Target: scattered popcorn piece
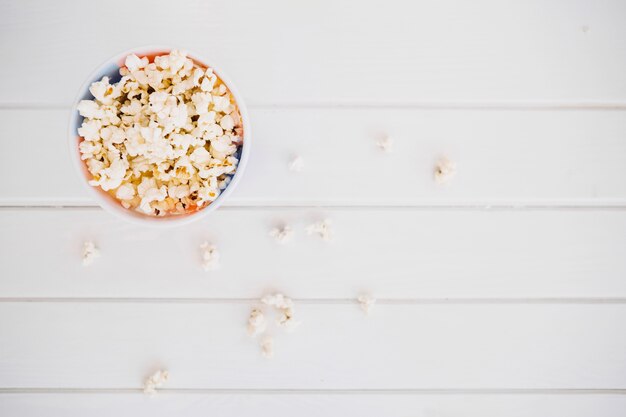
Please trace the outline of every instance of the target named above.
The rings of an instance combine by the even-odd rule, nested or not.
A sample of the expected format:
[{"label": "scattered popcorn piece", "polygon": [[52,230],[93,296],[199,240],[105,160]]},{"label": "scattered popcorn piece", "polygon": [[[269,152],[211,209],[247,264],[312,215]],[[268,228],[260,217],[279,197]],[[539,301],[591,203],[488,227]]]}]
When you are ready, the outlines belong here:
[{"label": "scattered popcorn piece", "polygon": [[248,321],[248,333],[252,338],[266,331],[267,325],[263,312],[259,308],[254,308],[251,312]]},{"label": "scattered popcorn piece", "polygon": [[293,300],[283,294],[279,293],[274,294],[269,294],[265,296],[261,299],[261,302],[266,305],[275,307],[281,309],[293,308]]},{"label": "scattered popcorn piece", "polygon": [[88,266],[92,264],[94,260],[100,256],[100,252],[99,250],[92,241],[85,241],[83,247],[83,260],[82,262],[84,266]]},{"label": "scattered popcorn piece", "polygon": [[296,329],[301,323],[301,322],[294,319],[294,315],[293,308],[289,307],[290,308],[285,308],[281,309],[281,313],[279,317],[278,317],[276,321],[277,325],[284,328],[288,331],[292,331]]},{"label": "scattered popcorn piece", "polygon": [[144,394],[150,395],[152,396],[156,394],[156,389],[162,386],[169,378],[169,372],[166,370],[159,370],[144,381],[144,388],[143,390]]},{"label": "scattered popcorn piece", "polygon": [[273,238],[276,242],[280,244],[284,244],[288,242],[292,239],[294,233],[292,228],[287,225],[283,225],[285,226],[273,228],[269,233],[269,236]]},{"label": "scattered popcorn piece", "polygon": [[372,307],[375,303],[376,299],[368,295],[364,294],[360,295],[357,299],[361,308],[365,313],[365,314],[369,315],[370,312]]},{"label": "scattered popcorn piece", "polygon": [[332,240],[333,235],[333,231],[331,227],[331,223],[329,219],[326,219],[313,223],[306,227],[306,231],[308,235],[312,235],[316,234],[320,236],[323,240],[328,241]]},{"label": "scattered popcorn piece", "polygon": [[385,152],[391,152],[393,145],[393,141],[390,137],[386,136],[387,137],[382,138],[377,141],[377,144],[380,149]]},{"label": "scattered popcorn piece", "polygon": [[441,158],[436,164],[434,173],[435,179],[438,184],[447,184],[453,178],[456,173],[456,164],[446,158]]},{"label": "scattered popcorn piece", "polygon": [[202,266],[205,271],[211,271],[219,269],[220,265],[219,261],[220,255],[215,245],[209,244],[207,241],[201,244],[200,248],[202,251]]},{"label": "scattered popcorn piece", "polygon": [[304,168],[304,161],[302,157],[298,156],[296,156],[290,161],[289,166],[288,165],[290,171],[295,172],[301,172]]},{"label": "scattered popcorn piece", "polygon": [[265,336],[264,336],[261,342],[261,350],[264,357],[269,359],[273,357],[274,353],[274,340],[271,336],[267,335]]}]

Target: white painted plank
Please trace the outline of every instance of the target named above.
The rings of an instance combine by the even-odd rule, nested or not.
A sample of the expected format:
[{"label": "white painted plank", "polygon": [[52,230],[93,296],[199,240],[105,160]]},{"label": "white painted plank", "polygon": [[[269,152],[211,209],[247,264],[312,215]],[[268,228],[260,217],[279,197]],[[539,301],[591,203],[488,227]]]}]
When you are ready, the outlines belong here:
[{"label": "white painted plank", "polygon": [[296,305],[296,314],[303,324],[292,334],[276,334],[275,357],[269,360],[261,356],[259,346],[246,335],[245,324],[252,304],[79,303],[0,303],[0,388],[140,388],[145,376],[158,367],[166,367],[172,375],[166,387],[177,389],[420,389],[428,388],[503,389],[626,389],[626,334],[622,331],[626,313],[626,305],[379,305],[368,318],[355,305],[307,304]]},{"label": "white painted plank", "polygon": [[175,8],[165,0],[143,2],[108,0],[106,8],[74,1],[12,0],[0,4],[0,49],[6,64],[0,68],[1,103],[69,104],[87,75],[105,59],[128,48],[155,43],[179,45],[202,54],[229,73],[251,103],[293,103],[465,101],[514,101],[623,102],[626,98],[626,28],[623,24],[626,4],[619,0],[575,0],[541,1],[453,0],[412,2],[393,0],[385,3],[323,0],[305,4],[286,0],[213,2],[198,0],[178,1]]},{"label": "white painted plank", "polygon": [[[384,205],[475,204],[626,204],[626,111],[496,111],[462,110],[301,109],[297,110],[254,110],[251,115],[254,132],[250,163],[239,187],[226,203],[231,205],[278,204]],[[5,180],[0,183],[0,204],[93,204],[74,171],[66,144],[68,112],[63,110],[0,110],[0,174]],[[433,179],[434,164],[440,156],[447,156],[458,164],[458,173],[448,187],[436,185]],[[396,141],[394,151],[388,155],[376,148],[376,139],[387,133]],[[306,163],[302,173],[289,172],[288,164],[293,154],[300,154]]]},{"label": "white painted plank", "polygon": [[[244,209],[220,210],[203,222],[179,229],[153,230],[129,225],[98,209],[14,210],[3,209],[0,213],[0,263],[4,272],[0,284],[0,295],[4,297],[104,297],[257,298],[270,287],[278,288],[297,298],[355,298],[359,291],[368,290],[380,298],[503,297],[626,297],[626,263],[622,260],[626,249],[626,212],[622,210],[490,211],[468,210],[385,210],[376,209],[315,211]],[[216,243],[221,255],[221,270],[207,273],[201,269],[199,245],[206,240]],[[305,235],[305,226],[318,216],[327,217],[333,222],[335,240],[326,244],[318,237]],[[287,221],[295,230],[294,241],[282,247],[268,236],[268,231],[279,221]],[[82,244],[90,238],[101,248],[102,256],[89,267],[82,267]]]},{"label": "white painted plank", "polygon": [[430,417],[434,416],[461,417],[551,417],[559,415],[571,417],[622,417],[626,404],[626,396],[614,395],[436,395],[398,395],[390,394],[372,395],[316,394],[312,395],[290,394],[162,394],[154,398],[146,398],[138,394],[93,394],[89,395],[71,394],[4,394],[0,396],[0,413],[5,416],[36,417],[83,417],[87,415],[94,417],[149,415],[153,417],[169,417],[173,416],[202,417],[209,415],[224,417],[238,417],[251,415],[281,417],[292,417],[296,409],[298,417],[316,417],[322,415],[330,417],[343,417],[350,414],[366,417]]}]

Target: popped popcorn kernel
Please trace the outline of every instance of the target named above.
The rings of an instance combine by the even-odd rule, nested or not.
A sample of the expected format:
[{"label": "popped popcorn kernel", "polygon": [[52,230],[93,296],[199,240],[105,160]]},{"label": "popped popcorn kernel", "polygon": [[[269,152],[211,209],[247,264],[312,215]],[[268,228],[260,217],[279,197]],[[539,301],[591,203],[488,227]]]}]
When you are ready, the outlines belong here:
[{"label": "popped popcorn kernel", "polygon": [[295,172],[301,172],[304,168],[304,161],[302,157],[298,156],[295,156],[289,163],[288,167],[290,171]]},{"label": "popped popcorn kernel", "polygon": [[248,328],[247,326],[248,334],[253,337],[266,331],[267,323],[265,317],[263,313],[260,309],[254,308],[251,312],[248,321]]},{"label": "popped popcorn kernel", "polygon": [[272,237],[278,244],[285,244],[289,242],[293,237],[294,231],[289,225],[285,225],[281,227],[276,227],[269,231],[269,236]]},{"label": "popped popcorn kernel", "polygon": [[377,145],[382,151],[387,152],[391,152],[393,147],[393,139],[387,136],[383,138],[382,138],[377,141]]},{"label": "popped popcorn kernel", "polygon": [[85,241],[83,247],[83,251],[82,262],[83,266],[88,266],[92,264],[96,258],[100,257],[100,252],[99,250],[92,241]]},{"label": "popped popcorn kernel", "polygon": [[134,54],[130,54],[132,55],[127,56],[125,60],[125,65],[127,69],[131,72],[133,72],[139,69],[141,69],[147,66],[149,62],[147,57],[140,58],[136,55]]},{"label": "popped popcorn kernel", "polygon": [[81,100],[78,105],[77,109],[80,115],[86,118],[93,119],[98,119],[103,118],[104,114],[100,108],[100,106],[95,101],[87,100]]},{"label": "popped popcorn kernel", "polygon": [[235,123],[233,117],[229,115],[225,115],[220,121],[220,125],[225,131],[229,131],[233,129],[235,125]]},{"label": "popped popcorn kernel", "polygon": [[184,51],[173,50],[168,54],[155,57],[154,61],[132,54],[125,58],[124,67],[120,68],[121,79],[115,84],[106,76],[90,85],[93,100],[81,100],[76,109],[84,119],[76,134],[80,135],[79,151],[91,176],[89,184],[107,192],[125,208],[151,216],[177,215],[191,213],[210,205],[228,185],[239,164],[238,152],[243,145],[243,123],[233,95],[220,78],[212,70],[195,64]]},{"label": "popped popcorn kernel", "polygon": [[274,339],[270,336],[265,336],[261,341],[261,349],[262,355],[266,358],[271,359],[274,355]]},{"label": "popped popcorn kernel", "polygon": [[117,188],[116,195],[116,197],[121,200],[129,200],[133,198],[135,196],[136,192],[134,187],[133,184],[124,184]]},{"label": "popped popcorn kernel", "polygon": [[361,308],[366,315],[370,314],[372,308],[376,301],[376,299],[367,294],[363,294],[358,296],[357,300]]},{"label": "popped popcorn kernel", "polygon": [[434,173],[435,181],[439,184],[443,185],[449,183],[451,179],[455,176],[456,172],[456,164],[445,157],[438,160],[435,167]]},{"label": "popped popcorn kernel", "polygon": [[201,244],[200,248],[202,252],[202,266],[205,271],[211,271],[219,269],[220,265],[220,255],[215,245],[209,244],[207,241]]},{"label": "popped popcorn kernel", "polygon": [[273,294],[269,294],[260,299],[263,304],[281,309],[293,308],[293,303],[292,299],[280,293]]},{"label": "popped popcorn kernel", "polygon": [[317,235],[325,241],[331,241],[334,233],[331,227],[331,221],[328,219],[323,219],[325,220],[318,221],[311,224],[306,227],[306,233],[309,235]]},{"label": "popped popcorn kernel", "polygon": [[294,312],[292,306],[287,308],[283,308],[280,310],[280,314],[276,321],[277,325],[284,328],[288,331],[292,331],[296,329],[301,323],[300,321],[294,319]]},{"label": "popped popcorn kernel", "polygon": [[159,388],[165,383],[166,383],[169,378],[169,372],[166,370],[159,370],[145,380],[144,385],[143,392],[148,395],[153,396],[157,393],[157,388]]}]

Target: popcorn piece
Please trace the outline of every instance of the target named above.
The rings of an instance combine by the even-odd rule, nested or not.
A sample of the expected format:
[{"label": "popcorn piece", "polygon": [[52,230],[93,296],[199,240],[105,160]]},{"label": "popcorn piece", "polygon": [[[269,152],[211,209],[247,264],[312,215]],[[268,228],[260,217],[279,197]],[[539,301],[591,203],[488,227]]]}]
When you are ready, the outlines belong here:
[{"label": "popcorn piece", "polygon": [[233,129],[235,125],[233,117],[229,115],[225,115],[220,121],[220,125],[225,131],[229,131]]},{"label": "popcorn piece", "polygon": [[364,294],[360,295],[357,299],[361,308],[365,313],[365,314],[369,315],[372,308],[376,301],[376,299],[368,295]]},{"label": "popcorn piece", "polygon": [[83,247],[83,266],[87,266],[91,265],[96,258],[100,257],[100,252],[99,250],[92,241],[85,241]]},{"label": "popcorn piece", "polygon": [[213,201],[220,195],[220,190],[209,186],[203,186],[198,191],[198,200],[197,202],[198,206],[202,206],[209,202]]},{"label": "popcorn piece", "polygon": [[198,115],[201,115],[209,112],[209,106],[212,101],[212,96],[208,93],[203,93],[199,92],[192,95],[191,99],[195,106],[195,110]]},{"label": "popcorn piece", "polygon": [[[127,115],[133,116],[137,115],[142,111],[143,107],[141,101],[137,100],[133,100],[129,103],[131,104],[121,106],[121,112]],[[134,117],[132,120],[135,121]]]},{"label": "popcorn piece", "polygon": [[228,114],[232,111],[231,108],[230,98],[226,96],[213,96],[213,110],[217,112],[222,112]]},{"label": "popcorn piece", "polygon": [[261,347],[262,355],[266,358],[270,359],[273,357],[274,353],[274,339],[270,336],[269,335],[264,337],[263,338],[261,342]]},{"label": "popcorn piece", "polygon": [[203,147],[197,147],[192,153],[189,158],[196,166],[208,164],[211,160],[212,158],[210,153]]},{"label": "popcorn piece", "polygon": [[290,308],[285,308],[281,309],[281,313],[276,321],[277,325],[284,328],[288,331],[292,331],[296,329],[301,323],[301,322],[294,319],[294,315],[293,308],[289,307]]},{"label": "popcorn piece", "polygon": [[99,119],[103,117],[103,113],[99,105],[95,101],[89,100],[81,100],[77,107],[80,115],[86,118],[95,119]]},{"label": "popcorn piece", "polygon": [[253,337],[266,331],[267,325],[263,312],[259,309],[256,308],[251,311],[250,316],[248,320],[248,328],[247,326],[248,334]]},{"label": "popcorn piece", "polygon": [[312,235],[316,234],[320,236],[324,241],[328,241],[332,240],[333,235],[333,231],[331,227],[331,223],[329,219],[326,219],[313,223],[306,227],[306,231],[308,235]]},{"label": "popcorn piece", "polygon": [[269,236],[273,238],[277,243],[282,244],[288,243],[292,238],[294,233],[292,228],[287,225],[283,225],[285,226],[273,228],[269,233]]},{"label": "popcorn piece", "polygon": [[233,144],[232,138],[226,135],[222,135],[212,140],[211,141],[210,151],[212,156],[217,159],[221,159],[223,160],[227,158],[227,156],[232,155],[236,150],[236,145]]},{"label": "popcorn piece", "polygon": [[188,185],[170,185],[168,189],[168,195],[173,198],[178,199],[182,199],[190,195],[190,190]]},{"label": "popcorn piece", "polygon": [[[105,168],[103,163],[95,159],[89,159],[94,157],[94,155],[100,154],[102,150],[102,144],[94,142],[85,140],[79,144],[79,149],[82,154],[81,159],[88,159],[88,166],[92,169],[92,172],[96,175],[102,175],[102,172]],[[98,168],[95,167],[97,163],[100,163]]]},{"label": "popcorn piece", "polygon": [[167,102],[169,98],[175,96],[172,96],[166,92],[162,91],[156,91],[150,95],[148,101],[150,107],[153,112],[158,114],[164,111],[167,105],[169,111],[173,104],[172,101]]},{"label": "popcorn piece", "polygon": [[132,55],[127,56],[125,60],[125,65],[127,69],[131,72],[137,71],[139,69],[145,68],[148,64],[149,62],[147,57],[140,58],[136,55],[134,54],[130,54]]},{"label": "popcorn piece", "polygon": [[295,156],[290,162],[288,166],[290,171],[295,172],[301,172],[304,168],[304,161],[302,157],[298,156]]},{"label": "popcorn piece", "polygon": [[382,151],[387,152],[391,152],[391,151],[393,147],[393,141],[389,136],[382,138],[377,141],[377,145]]},{"label": "popcorn piece", "polygon": [[215,245],[209,244],[207,241],[201,244],[200,248],[202,251],[202,266],[205,271],[211,271],[219,269],[220,265],[219,261],[220,255]]},{"label": "popcorn piece", "polygon": [[293,301],[288,297],[283,294],[279,293],[269,294],[263,297],[261,301],[263,304],[281,309],[293,308]]},{"label": "popcorn piece", "polygon": [[[206,141],[211,141],[211,145],[214,143],[212,141],[224,135],[223,129],[217,123],[211,122],[203,126],[204,133],[201,137]],[[219,158],[219,156],[215,155],[215,158]],[[201,118],[205,115],[200,115]],[[209,114],[210,112],[206,113]]]},{"label": "popcorn piece", "polygon": [[166,383],[169,378],[169,372],[166,370],[158,370],[144,382],[144,386],[143,390],[144,394],[152,396],[156,394],[156,389],[160,387],[165,383]]},{"label": "popcorn piece", "polygon": [[128,200],[132,199],[135,195],[135,190],[132,184],[123,184],[117,189],[116,193],[116,197],[121,200]]},{"label": "popcorn piece", "polygon": [[81,126],[78,130],[78,134],[82,137],[87,141],[98,141],[100,138],[100,130],[102,126],[102,122],[98,120],[84,120]]},{"label": "popcorn piece", "polygon": [[119,88],[110,84],[109,82],[109,78],[106,76],[99,81],[92,83],[89,89],[90,93],[94,96],[97,101],[103,104],[108,105],[112,103],[114,99],[120,96],[121,92]]},{"label": "popcorn piece", "polygon": [[108,126],[100,129],[100,136],[102,139],[104,144],[109,150],[113,150],[112,144],[122,144],[126,138],[125,131],[122,129],[115,126]]},{"label": "popcorn piece", "polygon": [[161,186],[160,188],[151,188],[146,191],[143,196],[141,200],[139,208],[144,212],[148,214],[154,212],[158,215],[161,211],[152,204],[154,202],[160,202],[164,200],[167,196],[167,190],[165,186]]},{"label": "popcorn piece", "polygon": [[160,210],[154,208],[152,203],[162,201],[167,197],[167,188],[164,186],[158,187],[155,178],[144,177],[137,188],[137,193],[139,197],[141,197],[139,208],[145,213],[150,213],[155,212],[159,215]]},{"label": "popcorn piece", "polygon": [[213,90],[215,83],[217,80],[217,78],[213,72],[214,71],[210,68],[206,70],[205,75],[201,82],[200,87],[202,91],[209,91]]},{"label": "popcorn piece", "polygon": [[439,184],[445,184],[449,183],[456,173],[456,164],[446,158],[441,158],[437,163],[434,171],[435,181]]}]

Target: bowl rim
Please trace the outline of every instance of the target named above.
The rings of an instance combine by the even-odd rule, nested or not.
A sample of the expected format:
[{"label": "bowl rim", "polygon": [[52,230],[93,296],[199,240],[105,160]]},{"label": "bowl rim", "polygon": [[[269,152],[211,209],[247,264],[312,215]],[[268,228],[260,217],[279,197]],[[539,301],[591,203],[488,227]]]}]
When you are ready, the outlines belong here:
[{"label": "bowl rim", "polygon": [[[239,183],[248,162],[251,145],[251,129],[249,117],[246,105],[238,90],[231,80],[220,68],[213,65],[203,56],[183,48],[161,45],[149,45],[131,48],[117,54],[103,62],[95,68],[81,86],[72,106],[68,126],[68,143],[72,161],[76,172],[81,178],[81,182],[88,192],[104,210],[126,221],[138,225],[162,228],[185,225],[200,220],[221,206]],[[195,212],[181,215],[158,217],[150,216],[126,209],[118,203],[113,201],[114,197],[104,195],[105,191],[90,185],[86,172],[86,165],[80,157],[78,146],[78,115],[77,106],[89,90],[90,85],[103,77],[104,70],[112,64],[118,65],[127,55],[134,54],[142,56],[160,52],[169,52],[173,50],[182,50],[188,52],[187,56],[207,68],[211,68],[218,77],[227,87],[234,98],[241,116],[244,134],[237,168],[228,185],[211,204]]]}]

